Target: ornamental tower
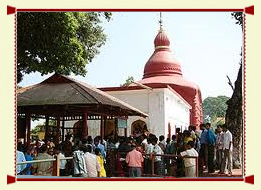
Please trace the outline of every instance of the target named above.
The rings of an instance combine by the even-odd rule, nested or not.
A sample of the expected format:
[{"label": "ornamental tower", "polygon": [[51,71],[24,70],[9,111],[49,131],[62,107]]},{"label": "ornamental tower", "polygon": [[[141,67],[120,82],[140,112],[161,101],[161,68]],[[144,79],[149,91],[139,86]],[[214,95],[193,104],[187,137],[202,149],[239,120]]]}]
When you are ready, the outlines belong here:
[{"label": "ornamental tower", "polygon": [[174,57],[170,49],[170,42],[162,26],[162,20],[160,15],[160,27],[159,31],[154,40],[154,45],[155,49],[153,53],[145,65],[144,70],[143,78],[139,83],[152,87],[164,87],[169,86],[182,96],[192,107],[190,114],[190,124],[198,127],[203,122],[202,105],[202,101],[200,88],[195,83],[185,80],[182,75],[181,65]]}]

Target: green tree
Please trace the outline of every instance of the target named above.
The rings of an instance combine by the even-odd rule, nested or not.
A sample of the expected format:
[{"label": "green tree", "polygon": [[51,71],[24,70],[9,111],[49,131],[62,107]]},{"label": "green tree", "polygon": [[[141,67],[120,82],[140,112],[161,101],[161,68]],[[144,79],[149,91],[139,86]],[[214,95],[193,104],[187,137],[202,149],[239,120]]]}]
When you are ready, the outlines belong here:
[{"label": "green tree", "polygon": [[211,122],[214,122],[217,118],[218,117],[225,117],[226,112],[227,108],[227,104],[226,103],[229,99],[229,97],[223,96],[219,96],[217,97],[208,97],[205,99],[204,100],[202,104],[203,114],[204,122],[208,122],[205,119],[206,119],[208,115],[211,119]]},{"label": "green tree", "polygon": [[[227,101],[228,107],[226,111],[226,115],[225,122],[233,136],[233,158],[234,166],[237,167],[241,167],[242,165],[242,143],[243,125],[242,120],[243,122],[242,99],[243,101],[242,92],[242,54],[241,52],[240,66],[235,84],[234,90],[231,98]],[[236,20],[236,24],[240,25],[243,32],[243,12],[235,12],[231,14],[234,19]]]},{"label": "green tree", "polygon": [[103,19],[109,21],[111,17],[111,13],[107,12],[103,13],[95,12],[18,12],[17,19],[17,78],[18,84],[22,79],[23,75],[29,73],[39,71],[42,75],[54,72],[61,74],[68,75],[72,73],[79,75],[85,76],[86,72],[85,65],[91,62],[95,56],[99,53],[99,48],[106,43],[106,36],[101,25]]},{"label": "green tree", "polygon": [[134,82],[135,81],[133,76],[128,76],[128,77],[125,82],[125,83],[120,86],[127,86]]}]

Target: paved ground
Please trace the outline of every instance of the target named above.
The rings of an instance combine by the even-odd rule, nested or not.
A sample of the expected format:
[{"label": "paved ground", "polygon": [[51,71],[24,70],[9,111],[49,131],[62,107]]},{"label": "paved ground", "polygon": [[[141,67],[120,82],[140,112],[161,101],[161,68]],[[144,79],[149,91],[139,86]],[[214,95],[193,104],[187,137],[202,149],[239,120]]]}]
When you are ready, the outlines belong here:
[{"label": "paved ground", "polygon": [[[201,177],[228,177],[227,174],[218,174],[218,170],[216,170],[215,173],[209,173],[206,171],[203,172],[203,176]],[[242,177],[242,169],[233,169],[232,176],[230,177]]]}]

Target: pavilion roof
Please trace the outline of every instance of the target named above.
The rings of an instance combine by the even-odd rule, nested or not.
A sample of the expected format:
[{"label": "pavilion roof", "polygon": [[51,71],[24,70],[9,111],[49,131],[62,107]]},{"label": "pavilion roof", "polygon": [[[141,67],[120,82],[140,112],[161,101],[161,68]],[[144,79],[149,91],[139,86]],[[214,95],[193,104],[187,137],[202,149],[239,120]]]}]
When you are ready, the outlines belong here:
[{"label": "pavilion roof", "polygon": [[38,84],[23,88],[19,89],[17,93],[17,101],[18,113],[32,113],[53,115],[58,114],[79,114],[85,112],[95,115],[122,116],[128,116],[135,115],[145,117],[149,116],[148,115],[124,102],[102,91],[83,82],[78,81],[69,77],[61,75],[55,73],[55,74]]}]

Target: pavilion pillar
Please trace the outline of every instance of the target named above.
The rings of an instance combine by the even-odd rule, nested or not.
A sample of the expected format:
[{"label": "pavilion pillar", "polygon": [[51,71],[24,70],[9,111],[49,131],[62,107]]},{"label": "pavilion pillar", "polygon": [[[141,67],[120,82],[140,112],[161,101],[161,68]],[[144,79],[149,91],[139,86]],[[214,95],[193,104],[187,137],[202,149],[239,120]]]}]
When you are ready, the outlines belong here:
[{"label": "pavilion pillar", "polygon": [[127,128],[128,127],[124,128],[124,136],[127,137]]},{"label": "pavilion pillar", "polygon": [[57,122],[56,135],[55,145],[58,147],[59,143],[60,131],[61,127],[60,126],[60,115],[58,115],[57,118]]},{"label": "pavilion pillar", "polygon": [[104,134],[104,116],[101,116],[100,125],[100,132],[101,140],[101,144],[103,142]]},{"label": "pavilion pillar", "polygon": [[63,143],[64,141],[64,135],[65,137],[64,131],[65,121],[65,117],[63,117],[62,124],[62,136],[61,139]]},{"label": "pavilion pillar", "polygon": [[31,134],[31,114],[26,114],[26,129],[27,133],[26,134],[25,143],[28,143],[28,146],[31,142],[30,138]]},{"label": "pavilion pillar", "polygon": [[118,118],[116,118],[114,119],[115,131],[115,137],[118,137]]},{"label": "pavilion pillar", "polygon": [[104,124],[103,135],[103,139],[105,136],[105,131],[107,124],[106,125],[107,121],[107,116],[105,116],[104,119]]},{"label": "pavilion pillar", "polygon": [[45,124],[45,140],[46,140],[49,134],[49,116],[45,116],[46,121]]},{"label": "pavilion pillar", "polygon": [[100,130],[101,142],[102,144],[105,135],[105,131],[106,121],[106,116],[101,116]]},{"label": "pavilion pillar", "polygon": [[82,139],[87,139],[88,133],[87,118],[87,113],[84,113],[83,116],[83,128]]}]

